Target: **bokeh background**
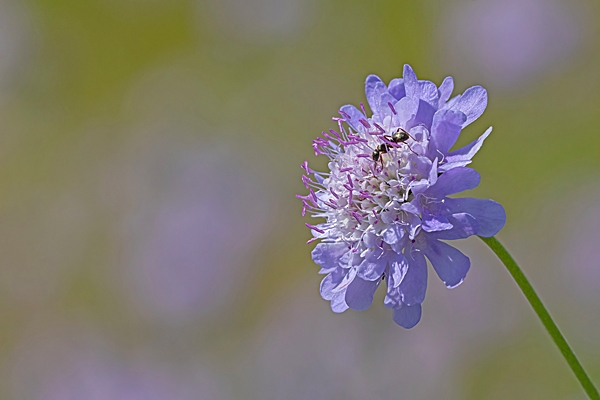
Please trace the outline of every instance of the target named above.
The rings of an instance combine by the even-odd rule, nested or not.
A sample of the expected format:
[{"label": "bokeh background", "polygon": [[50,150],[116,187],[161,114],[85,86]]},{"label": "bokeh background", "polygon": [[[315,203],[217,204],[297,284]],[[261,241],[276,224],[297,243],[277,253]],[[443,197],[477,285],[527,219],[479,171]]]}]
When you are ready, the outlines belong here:
[{"label": "bokeh background", "polygon": [[489,89],[489,107],[480,119],[465,130],[459,144],[468,143],[493,124],[494,132],[474,161],[483,181],[473,195],[501,201],[508,213],[507,226],[498,236],[518,259],[596,383],[600,384],[600,6],[594,1],[525,0],[363,1],[313,0],[0,0],[0,398],[9,400],[316,399],[585,399],[582,390],[507,272],[478,239],[463,240],[458,246],[472,258],[472,268],[464,284],[450,291],[432,274],[421,323],[409,332],[395,325],[378,297],[370,310],[334,315],[317,290],[321,278],[310,258],[309,232],[294,194],[303,192],[300,164],[325,165],[311,153],[311,140],[322,130],[334,127],[331,118],[342,104],[364,102],[363,81],[372,72],[387,81],[400,75],[403,63],[411,63],[420,78],[440,83],[446,75],[454,75],[458,93],[477,83]]}]

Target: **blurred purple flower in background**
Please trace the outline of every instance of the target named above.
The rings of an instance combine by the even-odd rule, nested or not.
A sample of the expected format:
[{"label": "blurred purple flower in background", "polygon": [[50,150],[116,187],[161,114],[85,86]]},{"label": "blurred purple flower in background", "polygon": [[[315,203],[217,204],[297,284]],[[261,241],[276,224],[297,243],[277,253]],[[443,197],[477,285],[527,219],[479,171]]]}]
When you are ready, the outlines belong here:
[{"label": "blurred purple flower in background", "polygon": [[350,104],[340,109],[339,131],[331,130],[313,142],[315,153],[329,156],[329,173],[314,172],[305,162],[303,168],[314,180],[305,175],[302,179],[310,193],[306,196],[297,196],[303,200],[303,214],[308,210],[314,217],[327,219],[325,223],[310,225],[314,238],[322,240],[312,252],[313,260],[322,267],[320,273],[327,274],[321,284],[321,296],[330,301],[333,312],[342,312],[349,308],[363,310],[370,307],[375,292],[383,279],[387,280],[386,307],[393,308],[393,321],[406,328],[413,328],[419,321],[427,284],[426,256],[442,281],[451,289],[463,281],[470,267],[469,258],[453,247],[441,241],[466,238],[472,235],[493,236],[503,227],[506,217],[503,207],[492,200],[447,197],[478,186],[480,178],[476,170],[466,167],[491,131],[491,127],[480,138],[461,149],[450,151],[462,129],[480,116],[487,105],[487,92],[478,86],[467,89],[463,94],[450,99],[454,84],[451,77],[446,78],[439,88],[430,81],[418,81],[410,66],[405,65],[403,79],[393,79],[387,87],[377,76],[370,75],[366,81],[366,96],[373,115],[369,118],[361,104],[362,112]]},{"label": "blurred purple flower in background", "polygon": [[239,380],[244,384],[243,391],[248,399],[287,399],[291,400],[368,399],[398,398],[409,399],[460,399],[460,379],[456,379],[456,359],[460,359],[467,341],[473,337],[466,324],[455,321],[443,329],[437,324],[424,323],[418,335],[408,335],[399,339],[396,325],[387,320],[375,320],[356,315],[349,315],[345,318],[329,318],[325,309],[318,309],[317,298],[309,295],[305,283],[289,289],[289,301],[279,303],[277,308],[264,318],[255,335],[248,338],[250,352],[241,356]]},{"label": "blurred purple flower in background", "polygon": [[5,97],[7,88],[16,83],[15,76],[20,74],[29,69],[25,62],[34,53],[32,43],[33,36],[30,22],[27,13],[22,7],[21,2],[5,1],[0,1],[0,87],[2,90],[0,96]]},{"label": "blurred purple flower in background", "polygon": [[443,57],[449,62],[449,66],[459,71],[468,71],[469,75],[482,79],[499,89],[520,88],[540,76],[540,72],[551,71],[577,61],[575,53],[581,50],[582,40],[587,30],[585,14],[580,3],[540,0],[485,0],[476,2],[453,2],[450,10],[443,19],[439,34]]},{"label": "blurred purple flower in background", "polygon": [[201,3],[202,15],[206,22],[213,24],[221,31],[233,39],[254,44],[271,44],[295,39],[313,23],[315,7],[314,0],[209,0]]},{"label": "blurred purple flower in background", "polygon": [[125,156],[127,166],[121,166],[118,181],[111,175],[112,191],[120,191],[133,204],[124,215],[120,225],[124,242],[122,261],[123,289],[137,313],[147,319],[164,323],[170,326],[197,322],[199,318],[213,316],[232,304],[235,293],[244,288],[252,257],[259,252],[258,247],[266,235],[270,223],[269,210],[273,209],[275,198],[253,171],[254,166],[243,159],[234,144],[204,145],[201,149],[192,144],[186,147],[171,135],[171,139],[148,139],[149,146],[142,151],[134,144],[134,153]]},{"label": "blurred purple flower in background", "polygon": [[598,201],[600,193],[600,186],[597,181],[594,186],[586,185],[585,190],[581,189],[573,197],[578,199],[579,206],[569,211],[569,217],[565,219],[564,232],[564,247],[559,247],[561,253],[556,255],[564,281],[573,286],[571,291],[581,302],[590,304],[595,306],[600,304],[600,250],[598,246],[598,228],[600,224],[600,205]]},{"label": "blurred purple flower in background", "polygon": [[150,356],[147,349],[139,349],[133,354],[119,350],[108,341],[95,334],[87,333],[75,325],[28,334],[16,348],[5,368],[9,373],[5,384],[9,389],[9,396],[13,399],[48,400],[151,400],[178,399],[185,400],[208,399],[213,400],[229,398],[226,394],[227,390],[214,373],[204,367],[190,366],[186,369],[155,360],[155,356]]}]

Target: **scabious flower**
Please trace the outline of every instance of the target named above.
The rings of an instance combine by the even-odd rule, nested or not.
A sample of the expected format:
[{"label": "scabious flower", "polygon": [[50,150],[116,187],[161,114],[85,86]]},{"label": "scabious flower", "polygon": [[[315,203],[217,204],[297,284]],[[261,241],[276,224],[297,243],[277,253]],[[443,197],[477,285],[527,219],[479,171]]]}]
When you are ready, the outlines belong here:
[{"label": "scabious flower", "polygon": [[384,304],[393,310],[393,321],[405,328],[412,328],[419,322],[427,284],[427,258],[446,287],[453,288],[462,283],[470,267],[469,258],[442,240],[462,239],[474,235],[492,237],[503,227],[506,217],[503,207],[492,200],[471,198],[452,198],[448,196],[477,187],[481,178],[474,169],[466,167],[491,132],[491,127],[479,138],[461,149],[450,151],[462,129],[480,116],[487,105],[487,92],[478,85],[451,99],[453,80],[448,76],[438,88],[434,83],[417,79],[412,67],[405,65],[402,79],[394,79],[386,86],[378,76],[371,75],[366,78],[366,97],[373,115],[368,117],[363,105],[360,110],[349,104],[339,109],[338,130],[331,130],[313,141],[314,153],[329,157],[329,172],[316,172],[303,163],[303,181],[310,194],[298,197],[303,201],[303,215],[308,211],[313,217],[324,218],[325,222],[314,225],[307,224],[314,237],[309,241],[320,240],[312,252],[312,258],[321,267],[320,274],[326,274],[320,286],[321,296],[330,302],[333,312],[342,312],[348,309],[363,310],[371,306],[375,291],[383,281],[388,281]]}]

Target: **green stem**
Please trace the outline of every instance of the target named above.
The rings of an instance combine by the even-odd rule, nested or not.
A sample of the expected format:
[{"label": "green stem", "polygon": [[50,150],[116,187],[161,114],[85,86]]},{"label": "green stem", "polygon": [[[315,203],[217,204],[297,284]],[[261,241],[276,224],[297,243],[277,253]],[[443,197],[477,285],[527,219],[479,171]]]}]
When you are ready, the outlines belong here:
[{"label": "green stem", "polygon": [[583,387],[590,399],[595,400],[600,400],[600,395],[582,366],[563,336],[531,285],[518,265],[499,241],[494,237],[487,238],[480,237],[494,252],[504,264],[524,294],[566,360],[572,370]]}]

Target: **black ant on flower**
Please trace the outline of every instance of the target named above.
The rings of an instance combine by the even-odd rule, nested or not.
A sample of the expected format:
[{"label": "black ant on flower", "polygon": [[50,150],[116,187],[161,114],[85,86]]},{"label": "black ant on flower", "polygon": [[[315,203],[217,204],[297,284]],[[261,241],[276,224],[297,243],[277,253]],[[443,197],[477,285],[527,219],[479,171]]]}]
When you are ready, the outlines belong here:
[{"label": "black ant on flower", "polygon": [[383,169],[383,161],[381,158],[382,154],[388,153],[390,149],[396,147],[391,144],[399,144],[404,143],[413,154],[416,154],[405,142],[410,138],[414,139],[407,131],[402,128],[398,128],[392,136],[388,135],[383,135],[384,139],[392,143],[383,143],[378,145],[373,151],[371,157],[376,162],[381,159],[382,167]]}]

